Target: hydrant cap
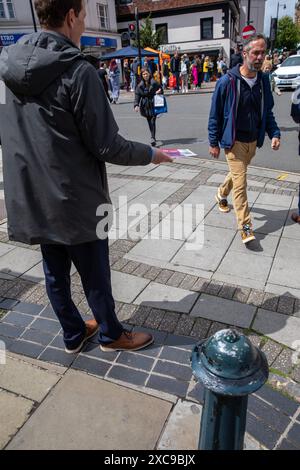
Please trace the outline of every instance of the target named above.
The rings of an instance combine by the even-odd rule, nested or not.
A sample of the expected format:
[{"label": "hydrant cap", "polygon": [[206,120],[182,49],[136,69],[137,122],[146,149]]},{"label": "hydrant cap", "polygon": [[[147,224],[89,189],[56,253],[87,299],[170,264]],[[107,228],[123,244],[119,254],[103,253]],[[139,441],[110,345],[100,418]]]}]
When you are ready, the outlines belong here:
[{"label": "hydrant cap", "polygon": [[251,393],[261,387],[268,377],[268,365],[264,354],[253,345],[247,337],[233,330],[229,329],[220,331],[205,341],[203,341],[196,347],[192,357],[193,366],[193,370],[196,377],[203,381],[207,388],[225,394],[233,394],[240,395]]}]

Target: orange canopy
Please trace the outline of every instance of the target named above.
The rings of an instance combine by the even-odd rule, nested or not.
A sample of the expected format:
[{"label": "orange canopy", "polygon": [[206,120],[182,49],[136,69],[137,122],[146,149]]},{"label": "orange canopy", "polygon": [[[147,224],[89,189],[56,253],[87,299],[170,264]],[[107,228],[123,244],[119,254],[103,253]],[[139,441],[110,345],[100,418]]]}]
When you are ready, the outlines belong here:
[{"label": "orange canopy", "polygon": [[158,53],[160,56],[160,61],[167,59],[170,59],[170,55],[167,54],[160,51],[158,51],[149,47],[146,47],[145,50],[153,53]]}]

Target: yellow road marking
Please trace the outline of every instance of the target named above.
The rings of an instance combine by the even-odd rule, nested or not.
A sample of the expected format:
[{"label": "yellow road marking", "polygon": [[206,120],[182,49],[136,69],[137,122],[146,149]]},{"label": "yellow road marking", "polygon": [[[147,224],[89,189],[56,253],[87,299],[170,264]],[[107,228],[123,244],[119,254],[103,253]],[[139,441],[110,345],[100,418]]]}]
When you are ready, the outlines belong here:
[{"label": "yellow road marking", "polygon": [[284,180],[290,175],[288,174],[284,173],[286,174],[282,174],[277,177],[277,180]]}]

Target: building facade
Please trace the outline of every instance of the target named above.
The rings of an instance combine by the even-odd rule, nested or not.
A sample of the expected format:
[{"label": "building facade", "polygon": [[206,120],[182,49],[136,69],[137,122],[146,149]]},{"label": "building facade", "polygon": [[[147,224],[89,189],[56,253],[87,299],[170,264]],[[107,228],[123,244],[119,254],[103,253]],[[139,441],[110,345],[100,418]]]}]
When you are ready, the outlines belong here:
[{"label": "building facade", "polygon": [[230,51],[236,44],[236,39],[239,33],[239,0],[175,0],[117,0],[117,10],[118,32],[127,31],[128,26],[134,19],[134,8],[138,6],[140,22],[151,13],[153,28],[162,31],[163,41],[161,48],[164,52],[172,53],[177,49],[180,53],[197,54],[203,54],[211,56],[217,56],[221,54],[228,60],[230,56]]},{"label": "building facade", "polygon": [[298,1],[295,6],[295,22],[299,27],[300,25],[300,1]]},{"label": "building facade", "polygon": [[249,3],[249,0],[240,0],[240,31],[242,32],[243,28],[247,25],[248,17],[248,8],[250,5],[250,13],[249,17],[251,25],[255,27],[257,33],[264,33],[265,6],[266,0],[251,0]]},{"label": "building facade", "polygon": [[[107,53],[115,50],[121,48],[121,40],[117,30],[116,13],[114,0],[85,0],[87,13],[86,24],[86,30],[82,38],[81,45],[84,51],[95,55]],[[15,43],[22,35],[30,33],[34,31],[34,25],[29,0],[0,0],[0,47]],[[36,19],[37,27],[40,29],[37,17]]]}]

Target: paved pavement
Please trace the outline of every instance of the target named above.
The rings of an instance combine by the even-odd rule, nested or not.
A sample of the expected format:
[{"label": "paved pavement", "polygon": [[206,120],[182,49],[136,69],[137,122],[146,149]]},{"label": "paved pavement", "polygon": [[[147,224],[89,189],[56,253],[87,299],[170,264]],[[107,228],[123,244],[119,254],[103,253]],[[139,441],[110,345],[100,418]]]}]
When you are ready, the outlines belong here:
[{"label": "paved pavement", "polygon": [[[275,170],[249,169],[249,196],[258,242],[248,249],[242,245],[236,230],[234,214],[219,214],[214,198],[217,186],[227,172],[226,164],[198,158],[176,159],[173,165],[138,167],[119,167],[108,165],[109,181],[116,217],[110,242],[113,290],[119,319],[129,328],[152,331],[156,342],[146,350],[134,353],[102,353],[95,341],[89,342],[80,354],[69,356],[64,353],[61,329],[48,303],[44,285],[39,248],[9,242],[6,231],[6,219],[2,219],[0,226],[0,338],[7,351],[7,363],[0,366],[0,423],[0,447],[10,449],[79,449],[196,449],[203,401],[203,387],[191,376],[190,353],[196,342],[229,325],[247,334],[253,343],[265,352],[270,366],[269,383],[249,399],[246,448],[297,449],[300,442],[300,364],[296,361],[300,338],[299,227],[290,222],[290,211],[297,206],[297,191],[300,175],[291,175],[282,181]],[[86,319],[91,313],[85,299],[78,274],[73,269],[72,286],[74,301]],[[122,239],[113,240],[114,233],[122,230],[126,209],[124,195],[129,201],[131,232]],[[185,212],[184,227],[191,227],[185,232],[181,231],[180,213],[175,208],[187,206],[193,209]],[[159,236],[158,227],[170,234],[169,239],[150,239],[145,235]],[[138,221],[133,203],[145,204],[144,212]],[[204,245],[195,249],[193,232]]]}]

